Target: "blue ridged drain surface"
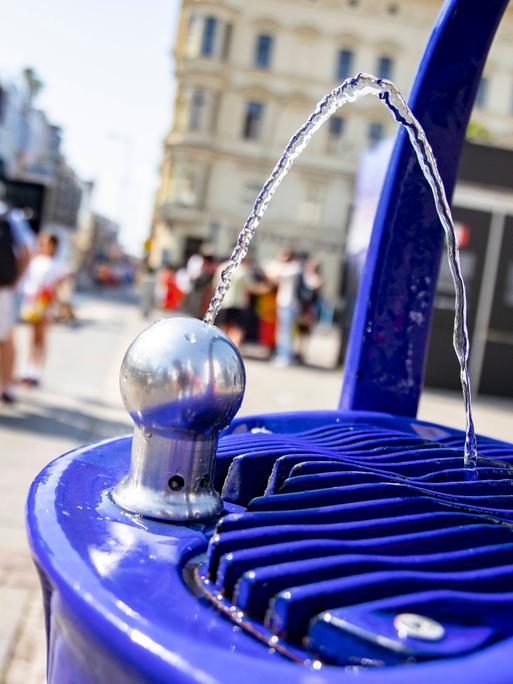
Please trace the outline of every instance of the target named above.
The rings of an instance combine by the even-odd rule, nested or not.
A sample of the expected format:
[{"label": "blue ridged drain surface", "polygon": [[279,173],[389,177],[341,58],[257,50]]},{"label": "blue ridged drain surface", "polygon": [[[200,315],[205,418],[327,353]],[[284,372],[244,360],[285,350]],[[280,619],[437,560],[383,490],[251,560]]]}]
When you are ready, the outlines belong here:
[{"label": "blue ridged drain surface", "polygon": [[[299,661],[316,659],[338,665],[393,664],[466,654],[483,648],[513,634],[513,508],[513,450],[505,444],[481,438],[478,475],[463,470],[461,438],[450,437],[437,443],[403,432],[356,423],[328,425],[299,434],[248,433],[224,437],[219,448],[216,478],[225,500],[244,507],[241,513],[229,514],[220,521],[209,543],[206,562],[196,570],[203,591],[226,615],[272,647]],[[435,620],[444,629],[428,638],[418,638],[397,630],[397,616],[410,613]]]}]

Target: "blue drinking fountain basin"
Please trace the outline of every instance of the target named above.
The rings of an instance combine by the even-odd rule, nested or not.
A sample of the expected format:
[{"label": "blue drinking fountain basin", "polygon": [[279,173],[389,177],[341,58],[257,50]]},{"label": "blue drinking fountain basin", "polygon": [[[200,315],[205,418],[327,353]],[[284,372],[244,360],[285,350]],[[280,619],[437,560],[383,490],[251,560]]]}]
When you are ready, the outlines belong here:
[{"label": "blue drinking fountain basin", "polygon": [[236,419],[220,438],[215,469],[215,488],[223,493],[224,511],[218,523],[175,524],[134,515],[115,504],[110,493],[127,473],[132,439],[125,437],[91,445],[58,458],[43,471],[32,487],[28,503],[30,539],[42,582],[47,617],[49,682],[263,682],[268,676],[279,682],[349,682],[357,669],[360,682],[432,682],[435,676],[446,682],[512,682],[510,657],[513,649],[513,506],[512,481],[497,460],[513,464],[513,449],[507,444],[480,438],[480,453],[491,461],[476,480],[469,480],[462,464],[462,432],[412,419],[377,413],[334,411]]},{"label": "blue drinking fountain basin", "polygon": [[[49,684],[114,684],[127,682],[324,684],[349,681],[392,683],[500,684],[513,682],[513,446],[480,436],[478,469],[463,468],[463,432],[415,419],[443,238],[431,198],[404,134],[399,134],[377,214],[352,329],[340,406],[334,411],[266,415],[232,420],[242,398],[245,373],[238,353],[220,330],[202,323],[177,319],[151,327],[129,349],[120,375],[124,400],[136,425],[134,435],[94,444],[61,456],[43,470],[31,486],[27,516],[30,542],[43,587],[48,645]],[[488,47],[507,2],[484,3],[450,0],[444,6],[424,54],[409,103],[432,145],[449,198],[452,194],[461,147]],[[426,315],[412,327],[410,314],[417,308],[421,288]]]}]

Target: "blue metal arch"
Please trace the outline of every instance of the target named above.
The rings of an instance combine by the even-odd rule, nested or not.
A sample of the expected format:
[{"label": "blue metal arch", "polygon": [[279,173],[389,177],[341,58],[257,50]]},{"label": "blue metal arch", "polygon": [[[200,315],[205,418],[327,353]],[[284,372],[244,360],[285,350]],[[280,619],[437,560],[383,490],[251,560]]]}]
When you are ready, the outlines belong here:
[{"label": "blue metal arch", "polygon": [[[346,360],[346,368],[340,404],[340,409],[382,411],[398,415],[415,416],[422,387],[433,304],[444,236],[435,211],[431,192],[419,168],[405,131],[401,131],[396,143],[381,196],[355,310]],[[484,64],[495,32],[508,0],[447,0],[440,13],[421,61],[410,99],[409,105],[425,130],[435,155],[448,197],[452,197],[464,138]]]}]

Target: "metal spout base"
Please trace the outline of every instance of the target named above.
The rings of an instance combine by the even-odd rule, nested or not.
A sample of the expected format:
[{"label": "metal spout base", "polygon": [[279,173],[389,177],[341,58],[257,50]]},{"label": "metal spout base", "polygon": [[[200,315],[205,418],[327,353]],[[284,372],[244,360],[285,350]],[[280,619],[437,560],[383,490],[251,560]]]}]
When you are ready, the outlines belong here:
[{"label": "metal spout base", "polygon": [[221,515],[223,508],[221,497],[212,487],[214,462],[218,436],[208,437],[177,430],[164,436],[148,433],[136,426],[133,436],[130,472],[111,493],[115,503],[129,511],[148,517],[183,523],[205,521],[215,519]]},{"label": "metal spout base", "polygon": [[112,497],[117,504],[128,511],[148,517],[178,523],[203,522],[219,518],[223,509],[221,497],[214,491],[194,493],[180,492],[159,492],[134,483],[129,475],[113,490]]},{"label": "metal spout base", "polygon": [[215,461],[219,432],[228,425],[240,406],[244,395],[245,375],[243,361],[235,345],[221,330],[196,319],[175,317],[158,321],[141,333],[130,346],[123,360],[120,375],[120,387],[123,400],[135,424],[129,474],[112,491],[113,501],[127,510],[144,516],[182,523],[212,520],[220,516],[223,509],[221,498],[213,489]]}]

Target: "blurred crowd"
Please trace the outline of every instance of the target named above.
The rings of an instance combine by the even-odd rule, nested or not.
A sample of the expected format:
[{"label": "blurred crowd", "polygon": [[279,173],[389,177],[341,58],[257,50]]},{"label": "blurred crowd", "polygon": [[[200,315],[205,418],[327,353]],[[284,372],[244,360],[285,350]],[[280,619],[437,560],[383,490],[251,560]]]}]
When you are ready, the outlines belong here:
[{"label": "blurred crowd", "polygon": [[12,404],[16,401],[15,384],[16,346],[13,327],[17,319],[24,321],[30,328],[30,344],[28,354],[19,366],[21,370],[17,380],[27,386],[34,387],[39,384],[47,352],[49,326],[56,316],[66,321],[75,319],[71,302],[73,291],[73,280],[59,256],[59,241],[58,236],[46,233],[35,236],[22,211],[10,207],[5,201],[5,187],[0,183],[0,400],[5,404]]},{"label": "blurred crowd", "polygon": [[[76,280],[63,258],[58,236],[48,233],[34,234],[22,211],[9,206],[5,200],[5,189],[0,183],[0,402],[10,405],[16,401],[15,384],[20,383],[28,387],[37,387],[40,383],[47,354],[49,327],[56,320],[74,323],[76,319],[72,303]],[[238,347],[255,345],[268,356],[274,355],[276,365],[287,366],[304,361],[306,344],[321,315],[323,282],[318,262],[307,254],[297,254],[290,250],[284,250],[273,260],[259,265],[249,254],[234,272],[216,321]],[[143,316],[148,317],[156,306],[167,312],[179,312],[198,318],[203,317],[229,259],[216,259],[206,246],[187,259],[186,263],[174,268],[166,264],[156,271],[143,262],[139,276],[140,298]],[[131,285],[134,267],[128,263],[126,270],[95,271],[94,284],[103,286],[109,284]],[[18,358],[14,328],[16,321],[21,321],[29,327],[30,344],[26,358]]]},{"label": "blurred crowd", "polygon": [[[284,367],[304,361],[305,344],[321,313],[323,284],[319,263],[307,254],[297,254],[290,250],[283,250],[276,259],[262,265],[257,264],[249,254],[233,274],[230,288],[226,294],[216,322],[239,347],[246,343],[256,344],[275,355],[275,364]],[[216,259],[206,247],[191,256],[181,267],[173,268],[167,263],[157,271],[145,265],[140,277],[141,308],[144,317],[148,317],[155,306],[170,312],[180,312],[198,318],[203,317],[223,271],[229,263],[228,259]]]}]

